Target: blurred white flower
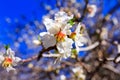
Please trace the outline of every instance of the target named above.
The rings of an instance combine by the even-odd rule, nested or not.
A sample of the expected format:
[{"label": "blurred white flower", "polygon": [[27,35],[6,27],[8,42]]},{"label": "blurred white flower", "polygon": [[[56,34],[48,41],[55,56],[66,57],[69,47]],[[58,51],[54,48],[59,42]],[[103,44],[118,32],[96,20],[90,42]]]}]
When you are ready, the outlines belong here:
[{"label": "blurred white flower", "polygon": [[103,40],[107,40],[108,38],[108,29],[104,27],[103,29],[102,27],[102,33],[101,31],[100,38]]},{"label": "blurred white flower", "polygon": [[97,9],[96,5],[95,5],[91,4],[93,5],[88,5],[87,8],[88,13],[88,17],[94,17],[97,11]]},{"label": "blurred white flower", "polygon": [[80,79],[77,80],[85,80],[86,76],[85,75],[82,67],[78,66],[79,67],[72,68],[73,73]]},{"label": "blurred white flower", "polygon": [[60,75],[60,80],[66,80],[66,76],[64,75]]},{"label": "blurred white flower", "polygon": [[120,44],[117,45],[118,53],[120,53]]},{"label": "blurred white flower", "polygon": [[10,70],[14,70],[16,69],[12,67],[14,66],[18,66],[17,65],[21,60],[21,58],[17,57],[15,57],[15,55],[14,51],[11,50],[11,48],[8,48],[5,54],[0,54],[0,63],[4,69],[5,68],[9,73]]}]

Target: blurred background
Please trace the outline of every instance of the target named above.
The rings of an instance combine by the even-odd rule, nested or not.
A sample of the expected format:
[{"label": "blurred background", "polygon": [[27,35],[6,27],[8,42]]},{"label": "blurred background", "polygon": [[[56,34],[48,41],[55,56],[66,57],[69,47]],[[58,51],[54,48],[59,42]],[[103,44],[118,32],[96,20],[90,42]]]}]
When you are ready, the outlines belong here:
[{"label": "blurred background", "polygon": [[[45,30],[42,20],[43,16],[48,15],[55,15],[53,14],[61,9],[59,8],[65,8],[69,7],[70,10],[75,9],[79,10],[75,12],[83,13],[82,12],[85,5],[85,1],[83,0],[0,0],[0,49],[2,53],[4,50],[4,45],[5,45],[9,44],[11,48],[15,51],[16,55],[24,59],[31,57],[36,54],[38,54],[38,53],[41,48],[40,46],[37,46],[33,44],[33,40],[38,38],[39,33]],[[43,78],[37,76],[43,75],[38,72],[34,73],[34,71],[30,70],[32,66],[38,64],[36,65],[48,64],[47,61],[47,59],[43,59],[38,63],[35,64],[36,61],[34,61],[29,64],[25,64],[16,68],[20,69],[19,71],[18,69],[18,74],[14,73],[12,74],[10,75],[3,70],[1,68],[0,79],[1,80],[45,80],[55,80],[55,79]],[[83,21],[87,28],[90,36],[92,38],[93,35],[96,30],[97,29],[93,27],[95,23],[106,16],[111,9],[120,2],[119,0],[89,0],[89,4],[95,4],[97,7],[97,11],[96,15],[92,18],[88,18],[86,17]],[[108,22],[104,25],[109,31],[112,30],[113,26],[117,26],[118,27],[114,29],[112,33],[113,34],[111,38],[109,39],[112,43],[112,40],[115,40],[119,42],[120,38],[120,26],[118,25],[120,20],[120,8],[117,8],[110,16]],[[117,47],[111,46],[110,46],[108,51],[110,51],[116,48]],[[70,74],[67,70],[66,68],[63,73],[61,70],[61,73]],[[67,3],[71,3],[72,5],[67,4]],[[39,66],[36,66],[38,67],[34,69],[36,70]],[[97,80],[102,80],[103,80],[102,78]],[[59,80],[59,78],[55,78],[57,79],[56,80]],[[115,80],[115,79],[109,79],[110,80]],[[46,61],[44,62],[42,64],[42,61]],[[51,72],[51,76],[53,75]],[[70,77],[69,75],[66,77]],[[66,80],[70,80],[72,79],[68,79]],[[119,80],[120,78],[118,79],[116,79],[117,80]],[[105,79],[104,80],[105,80],[109,80],[107,79]],[[32,75],[32,77],[29,76]],[[53,63],[48,63],[51,64]]]}]

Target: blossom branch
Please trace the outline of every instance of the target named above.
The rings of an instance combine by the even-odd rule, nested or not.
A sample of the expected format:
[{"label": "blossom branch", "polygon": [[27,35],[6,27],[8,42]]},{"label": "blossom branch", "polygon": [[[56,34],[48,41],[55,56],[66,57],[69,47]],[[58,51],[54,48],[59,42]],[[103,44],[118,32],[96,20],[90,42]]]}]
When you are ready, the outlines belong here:
[{"label": "blossom branch", "polygon": [[[62,55],[58,54],[43,54],[43,53],[56,48],[55,46],[51,47],[50,47],[46,49],[43,49],[43,50],[39,52],[39,56],[36,55],[32,57],[25,60],[20,61],[24,63],[26,62],[29,62],[36,59],[38,60],[42,57],[60,57]],[[99,45],[99,42],[95,42],[95,43],[87,47],[83,48],[79,48],[79,51],[87,51],[92,49]]]},{"label": "blossom branch", "polygon": [[62,55],[58,54],[42,54],[43,57],[60,57]]},{"label": "blossom branch", "polygon": [[32,57],[21,61],[23,63],[29,62],[33,60],[37,59],[37,55],[36,55]]}]

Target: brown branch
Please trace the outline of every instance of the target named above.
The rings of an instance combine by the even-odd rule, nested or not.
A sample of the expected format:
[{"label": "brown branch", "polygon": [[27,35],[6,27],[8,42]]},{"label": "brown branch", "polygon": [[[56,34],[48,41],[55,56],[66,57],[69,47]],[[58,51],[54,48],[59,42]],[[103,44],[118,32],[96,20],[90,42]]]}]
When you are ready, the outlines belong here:
[{"label": "brown branch", "polygon": [[34,56],[29,58],[21,61],[23,63],[29,62],[33,60],[37,59],[37,55]]},{"label": "brown branch", "polygon": [[51,50],[56,49],[56,46],[53,46],[46,49],[42,49],[44,50],[39,51],[39,54],[37,58],[37,61],[41,59],[39,58],[41,58],[43,53]]},{"label": "brown branch", "polygon": [[85,6],[83,10],[83,12],[81,18],[77,21],[81,22],[82,22],[82,21],[86,15],[87,6],[88,4],[88,0],[85,0]]},{"label": "brown branch", "polygon": [[112,66],[107,64],[104,64],[102,67],[107,69],[115,73],[116,74],[120,75],[120,71]]}]

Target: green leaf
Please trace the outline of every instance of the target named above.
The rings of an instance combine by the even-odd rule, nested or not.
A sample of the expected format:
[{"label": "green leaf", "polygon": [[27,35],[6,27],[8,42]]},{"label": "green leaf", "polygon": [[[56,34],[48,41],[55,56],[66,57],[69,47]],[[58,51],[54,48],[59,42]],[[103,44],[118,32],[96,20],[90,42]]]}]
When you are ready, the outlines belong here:
[{"label": "green leaf", "polygon": [[38,35],[38,40],[41,41],[40,35],[39,37]]},{"label": "green leaf", "polygon": [[77,50],[76,49],[72,49],[71,51],[72,53],[71,57],[74,58],[76,58],[77,52]]},{"label": "green leaf", "polygon": [[70,20],[68,22],[72,27],[75,23],[75,18],[74,18]]},{"label": "green leaf", "polygon": [[72,53],[75,54],[77,54],[77,50],[76,49],[72,49]]},{"label": "green leaf", "polygon": [[4,44],[4,48],[7,50],[10,46],[9,44],[5,45]]}]

